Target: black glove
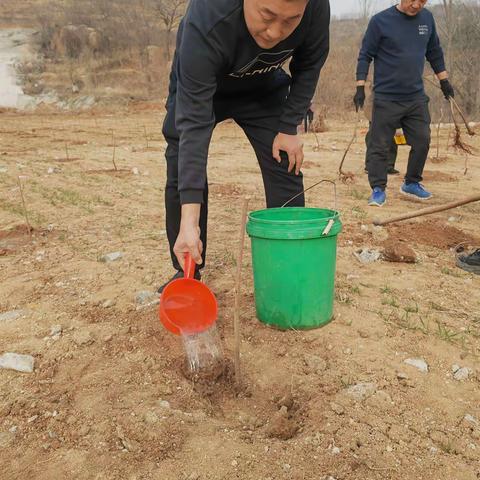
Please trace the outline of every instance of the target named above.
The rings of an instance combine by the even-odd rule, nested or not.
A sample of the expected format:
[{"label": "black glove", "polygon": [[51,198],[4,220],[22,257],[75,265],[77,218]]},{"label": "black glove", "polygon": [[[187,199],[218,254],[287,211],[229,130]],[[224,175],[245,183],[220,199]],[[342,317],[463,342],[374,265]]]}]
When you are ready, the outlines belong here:
[{"label": "black glove", "polygon": [[357,112],[364,107],[365,99],[366,99],[365,90],[365,86],[357,86],[357,90],[353,100],[355,107]]},{"label": "black glove", "polygon": [[453,87],[450,83],[448,79],[444,79],[440,81],[440,86],[446,100],[449,100],[450,96],[452,99],[455,95]]}]

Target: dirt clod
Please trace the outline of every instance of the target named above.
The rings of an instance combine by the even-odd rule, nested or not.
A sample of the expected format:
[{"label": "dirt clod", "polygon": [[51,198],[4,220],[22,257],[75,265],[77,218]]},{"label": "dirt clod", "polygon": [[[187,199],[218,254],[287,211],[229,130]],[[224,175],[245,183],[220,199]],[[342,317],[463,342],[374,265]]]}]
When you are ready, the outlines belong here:
[{"label": "dirt clod", "polygon": [[400,263],[415,263],[417,259],[414,251],[405,243],[393,240],[388,240],[384,245],[383,257],[386,261]]}]

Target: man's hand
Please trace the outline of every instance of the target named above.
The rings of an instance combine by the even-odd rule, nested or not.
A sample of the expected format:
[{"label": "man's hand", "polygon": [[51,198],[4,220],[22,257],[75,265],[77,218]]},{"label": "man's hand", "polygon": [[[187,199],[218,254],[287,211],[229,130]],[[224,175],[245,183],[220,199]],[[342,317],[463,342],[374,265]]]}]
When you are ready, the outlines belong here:
[{"label": "man's hand", "polygon": [[360,110],[358,109],[363,109],[366,97],[365,90],[365,86],[363,85],[358,85],[357,88],[353,101],[357,112]]},{"label": "man's hand", "polygon": [[184,267],[184,257],[186,253],[190,253],[193,259],[196,264],[202,264],[202,259],[203,245],[200,236],[199,218],[200,216],[200,204],[186,204],[182,206],[182,216],[179,234],[174,246],[174,252],[183,270]]},{"label": "man's hand", "polygon": [[278,133],[273,142],[272,155],[280,164],[281,160],[280,151],[283,151],[287,153],[289,163],[288,172],[291,172],[295,167],[295,174],[299,175],[304,158],[303,149],[303,143],[298,135],[290,135],[282,133]]},{"label": "man's hand", "polygon": [[443,79],[441,80],[440,81],[440,86],[446,100],[449,100],[449,98],[453,98],[455,94],[453,86],[451,84],[448,79]]}]

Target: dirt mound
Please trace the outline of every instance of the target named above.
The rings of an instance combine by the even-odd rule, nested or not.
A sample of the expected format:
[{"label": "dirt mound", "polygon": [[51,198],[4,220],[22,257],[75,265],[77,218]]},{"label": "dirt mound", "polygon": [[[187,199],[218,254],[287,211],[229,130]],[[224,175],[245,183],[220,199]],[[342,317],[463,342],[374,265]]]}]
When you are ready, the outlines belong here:
[{"label": "dirt mound", "polygon": [[438,220],[429,219],[418,223],[411,222],[398,224],[387,227],[391,239],[403,241],[409,243],[428,246],[440,249],[446,249],[454,247],[462,243],[466,243],[472,245],[479,243],[479,239],[452,226]]},{"label": "dirt mound", "polygon": [[8,230],[0,230],[0,256],[6,256],[14,253],[18,249],[32,243],[32,240],[44,239],[53,233],[46,230],[38,230],[32,229],[31,233],[29,233],[28,228],[25,224],[20,224]]}]

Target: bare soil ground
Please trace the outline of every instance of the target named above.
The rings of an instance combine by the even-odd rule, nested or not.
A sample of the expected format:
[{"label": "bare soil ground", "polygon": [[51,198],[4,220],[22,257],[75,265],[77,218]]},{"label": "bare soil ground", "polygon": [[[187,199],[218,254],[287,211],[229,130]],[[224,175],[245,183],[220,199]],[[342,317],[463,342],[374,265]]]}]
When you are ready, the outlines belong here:
[{"label": "bare soil ground", "polygon": [[[164,223],[163,190],[165,175],[161,129],[163,109],[158,107],[64,115],[46,111],[33,114],[1,113],[0,140],[0,314],[17,309],[26,311],[23,317],[0,323],[0,352],[16,352],[35,356],[35,372],[29,375],[0,369],[0,478],[171,480],[262,479],[474,480],[480,478],[480,278],[457,269],[451,248],[461,243],[480,245],[480,203],[386,228],[372,228],[373,216],[386,217],[423,207],[400,196],[401,177],[390,178],[388,204],[381,210],[366,207],[369,190],[363,167],[364,144],[358,139],[344,167],[356,173],[355,184],[338,184],[338,205],[345,228],[339,239],[335,321],[322,329],[305,332],[279,332],[256,321],[249,247],[246,255],[242,296],[242,359],[247,389],[238,394],[232,384],[231,371],[207,390],[200,390],[182,375],[183,348],[179,339],[163,331],[154,306],[138,309],[134,297],[139,290],[153,290],[171,274]],[[208,166],[211,189],[208,267],[203,278],[218,296],[220,310],[219,327],[227,359],[232,359],[235,255],[242,196],[251,195],[251,209],[263,208],[263,188],[253,152],[240,130],[230,122],[216,128]],[[475,157],[464,177],[464,157],[450,150],[446,162],[427,165],[426,184],[435,194],[431,206],[480,192],[480,165]],[[318,134],[320,150],[312,134],[305,136],[307,160],[306,186],[322,178],[335,179],[339,160],[354,128],[352,124],[331,124],[329,132]],[[418,262],[361,264],[353,254],[361,248],[380,249],[393,242],[412,249]],[[307,193],[308,206],[333,207],[332,191],[324,186]],[[26,204],[34,230],[31,238],[24,225],[18,180],[22,175]],[[424,358],[430,368],[426,374],[403,362],[409,358]],[[468,379],[459,382],[453,378],[452,365],[470,368]],[[103,254],[121,251],[124,258],[110,264],[97,261]],[[405,172],[407,148],[401,148],[398,167]],[[112,130],[115,138],[115,161],[120,173],[113,172]],[[441,130],[444,145],[449,131]]]}]

